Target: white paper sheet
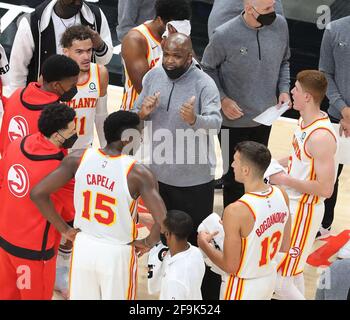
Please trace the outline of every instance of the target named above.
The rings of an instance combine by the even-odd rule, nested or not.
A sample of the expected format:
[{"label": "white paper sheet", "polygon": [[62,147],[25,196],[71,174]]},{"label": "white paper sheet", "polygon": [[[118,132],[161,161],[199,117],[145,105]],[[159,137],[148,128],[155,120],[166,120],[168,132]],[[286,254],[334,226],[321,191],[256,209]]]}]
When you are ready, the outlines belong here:
[{"label": "white paper sheet", "polygon": [[334,127],[336,132],[339,143],[339,145],[337,155],[337,159],[338,163],[343,164],[350,164],[350,137],[346,138],[344,135],[344,133],[342,137],[340,137],[339,132],[339,124],[333,124]]},{"label": "white paper sheet", "polygon": [[253,119],[255,121],[264,125],[271,126],[275,120],[277,120],[283,113],[289,109],[289,101],[283,104],[282,105],[278,110],[277,105],[276,105],[269,108],[259,115]]},{"label": "white paper sheet", "polygon": [[[214,212],[211,214],[205,219],[202,222],[198,227],[197,232],[202,232],[200,231],[212,233],[218,231],[219,233],[212,239],[214,240],[216,245],[220,248],[221,252],[223,250],[224,232],[223,226],[220,222],[221,218],[220,217],[217,213]],[[205,262],[207,266],[209,266],[213,272],[218,274],[222,276],[226,275],[226,273],[212,262],[200,248],[200,250],[202,253]],[[214,246],[214,242],[210,244]]]}]

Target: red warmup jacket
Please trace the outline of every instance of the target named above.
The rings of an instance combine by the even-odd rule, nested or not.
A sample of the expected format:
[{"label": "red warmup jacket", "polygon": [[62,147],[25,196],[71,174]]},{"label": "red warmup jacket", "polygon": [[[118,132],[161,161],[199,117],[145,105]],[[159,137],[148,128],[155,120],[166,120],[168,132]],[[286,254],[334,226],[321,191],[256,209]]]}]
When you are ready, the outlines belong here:
[{"label": "red warmup jacket", "polygon": [[0,134],[0,156],[2,156],[8,145],[17,138],[20,138],[30,134],[38,132],[38,120],[42,110],[48,104],[56,102],[59,100],[59,96],[53,93],[42,90],[41,85],[32,81],[26,88],[19,88],[4,102],[4,112]]},{"label": "red warmup jacket", "polygon": [[[55,228],[44,218],[35,205],[30,199],[30,193],[33,187],[46,176],[58,167],[64,156],[62,151],[55,146],[39,132],[16,140],[9,145],[5,153],[0,169],[0,245],[4,250],[13,255],[21,258],[33,260],[50,260],[55,254],[54,249],[57,232]],[[63,213],[65,206],[71,207],[72,203],[72,198],[67,196],[67,192],[59,190],[51,196],[56,209],[59,213]]]}]

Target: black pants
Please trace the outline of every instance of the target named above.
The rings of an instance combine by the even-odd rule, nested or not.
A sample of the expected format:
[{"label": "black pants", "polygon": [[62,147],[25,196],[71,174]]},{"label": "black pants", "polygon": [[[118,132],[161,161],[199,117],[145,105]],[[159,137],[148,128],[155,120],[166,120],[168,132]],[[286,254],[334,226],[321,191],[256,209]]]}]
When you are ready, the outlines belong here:
[{"label": "black pants", "polygon": [[[343,169],[343,165],[341,163],[338,167],[338,169],[337,176],[332,196],[324,201],[325,206],[325,210],[323,219],[322,223],[322,227],[325,228],[331,227],[332,224],[334,219],[334,210],[336,205],[338,190],[338,186],[339,178]],[[332,123],[339,123],[339,120],[331,116],[329,116]]]},{"label": "black pants", "polygon": [[[246,141],[253,141],[261,143],[267,146],[270,134],[271,128],[270,126],[260,125],[260,126],[249,128],[231,128],[222,126],[219,138],[221,145],[223,159],[224,165],[224,169],[228,168],[227,172],[223,177],[223,195],[224,207],[225,207],[237,200],[244,194],[244,185],[235,181],[233,169],[231,165],[233,161],[234,150],[236,146],[239,142]],[[224,141],[223,137],[225,133],[222,131],[226,129],[229,130],[229,138],[228,149]]]},{"label": "black pants", "polygon": [[[199,225],[207,216],[213,212],[214,194],[214,180],[208,183],[200,185],[188,187],[178,187],[172,186],[159,182],[159,192],[165,203],[167,210],[180,210],[186,212],[192,217],[194,226],[193,231],[188,240],[193,245],[197,246],[197,229]],[[207,269],[202,284],[202,295],[204,300],[213,299],[219,299],[219,295],[221,282],[221,277]],[[194,269],[193,272],[197,272]]]}]

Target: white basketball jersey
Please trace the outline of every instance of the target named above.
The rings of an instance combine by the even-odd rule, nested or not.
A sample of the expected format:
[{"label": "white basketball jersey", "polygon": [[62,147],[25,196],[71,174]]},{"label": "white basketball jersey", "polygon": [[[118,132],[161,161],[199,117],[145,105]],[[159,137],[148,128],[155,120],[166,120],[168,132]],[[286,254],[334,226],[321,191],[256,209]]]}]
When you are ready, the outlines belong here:
[{"label": "white basketball jersey", "polygon": [[[160,42],[156,38],[146,24],[142,24],[132,29],[137,31],[141,33],[145,39],[147,43],[147,58],[149,69],[152,69],[157,63],[160,58],[162,51]],[[124,87],[125,87],[121,108],[123,110],[131,110],[138,96],[137,92],[134,88],[129,76],[124,60],[123,59],[123,63],[125,72],[125,83]]]},{"label": "white basketball jersey", "polygon": [[[298,127],[294,133],[292,145],[293,149],[289,158],[288,169],[289,175],[300,180],[316,180],[316,175],[314,165],[314,159],[307,153],[305,145],[312,133],[318,130],[326,130],[333,135],[338,147],[338,143],[335,130],[326,113],[321,112],[323,116],[304,128],[302,118],[299,118]],[[311,203],[315,204],[325,199],[320,197],[307,195],[290,188],[285,188],[289,196],[290,200],[300,201],[303,197],[303,203]],[[336,165],[334,169],[336,173]]]},{"label": "white basketball jersey", "polygon": [[90,148],[85,151],[75,176],[74,202],[75,210],[74,227],[80,229],[84,232],[95,237],[117,244],[128,244],[137,238],[137,231],[135,223],[136,215],[137,203],[131,196],[128,188],[127,177],[136,162],[134,159],[127,155],[113,156],[105,155],[100,149]]},{"label": "white basketball jersey", "polygon": [[274,258],[279,251],[282,243],[284,228],[289,215],[289,210],[282,192],[278,187],[270,186],[269,191],[264,193],[245,193],[238,201],[244,203],[250,210],[254,217],[255,221],[254,227],[248,237],[242,239],[241,259],[238,271],[236,273],[237,277],[245,279],[256,278],[266,276],[277,270]]},{"label": "white basketball jersey", "polygon": [[91,63],[89,76],[88,80],[84,83],[77,85],[78,92],[77,93],[72,100],[66,103],[76,111],[76,119],[75,117],[76,130],[78,135],[78,139],[73,146],[72,149],[84,149],[92,146],[94,135],[94,127],[97,101],[100,96],[100,82],[99,69],[97,64]]}]

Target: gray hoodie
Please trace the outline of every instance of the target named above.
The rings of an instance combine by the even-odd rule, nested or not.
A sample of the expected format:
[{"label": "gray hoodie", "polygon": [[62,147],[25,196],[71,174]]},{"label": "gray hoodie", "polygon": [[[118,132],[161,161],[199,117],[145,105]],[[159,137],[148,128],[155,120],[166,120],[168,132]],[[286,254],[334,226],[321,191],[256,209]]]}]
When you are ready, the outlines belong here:
[{"label": "gray hoodie", "polygon": [[324,72],[327,78],[328,82],[327,96],[329,100],[329,106],[328,113],[332,116],[339,120],[342,118],[341,111],[346,106],[350,106],[350,62],[350,16],[331,22],[328,26],[324,33],[321,47],[320,56],[319,69]]},{"label": "gray hoodie", "polygon": [[[162,67],[153,68],[143,77],[143,90],[134,105],[133,112],[140,111],[142,103],[145,97],[153,95],[159,90],[160,94],[159,105],[150,115],[146,121],[151,121],[153,142],[152,143],[152,154],[150,168],[154,173],[159,181],[172,186],[185,187],[203,184],[213,180],[216,163],[215,152],[213,142],[213,133],[218,132],[221,126],[222,118],[220,112],[220,102],[219,93],[214,82],[207,74],[200,70],[192,63],[186,73],[176,80],[171,80],[167,75]],[[195,124],[191,126],[183,121],[180,115],[180,107],[193,96],[195,96],[195,110],[197,117]],[[188,140],[183,138],[183,133],[189,136]]]},{"label": "gray hoodie", "polygon": [[223,125],[229,127],[255,127],[259,125],[251,119],[277,103],[276,92],[283,93],[289,93],[290,82],[289,61],[290,56],[288,26],[284,17],[278,15],[272,25],[256,29],[247,25],[242,15],[235,18],[218,27],[205,50],[202,61],[203,68],[215,81],[219,90],[221,98],[228,97],[236,101],[243,111],[244,116],[236,120],[230,120],[223,115]]}]

